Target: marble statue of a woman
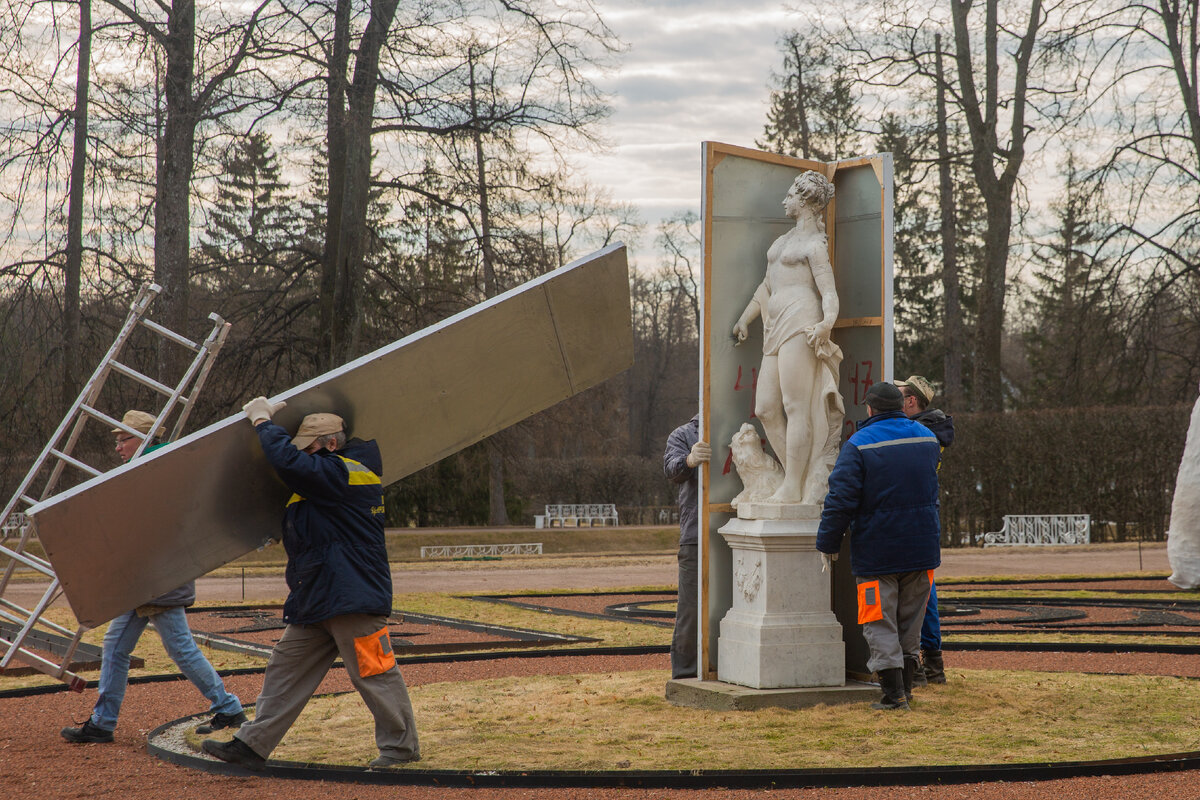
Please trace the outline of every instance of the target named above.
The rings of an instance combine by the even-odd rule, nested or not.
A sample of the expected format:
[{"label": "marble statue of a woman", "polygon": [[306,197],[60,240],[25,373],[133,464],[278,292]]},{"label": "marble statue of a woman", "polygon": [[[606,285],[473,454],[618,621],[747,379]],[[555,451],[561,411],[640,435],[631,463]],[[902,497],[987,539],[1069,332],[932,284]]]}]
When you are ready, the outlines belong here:
[{"label": "marble statue of a woman", "polygon": [[797,177],[782,202],[787,215],[796,220],[795,227],[774,241],[768,250],[765,276],[732,330],[739,344],[748,336],[748,325],[761,315],[764,335],[763,354],[756,393],[755,414],[762,421],[768,441],[784,468],[784,480],[767,502],[819,504],[826,494],[829,473],[836,458],[845,408],[837,387],[842,352],[829,338],[840,309],[822,212],[835,194],[833,185],[820,173],[807,171]]}]

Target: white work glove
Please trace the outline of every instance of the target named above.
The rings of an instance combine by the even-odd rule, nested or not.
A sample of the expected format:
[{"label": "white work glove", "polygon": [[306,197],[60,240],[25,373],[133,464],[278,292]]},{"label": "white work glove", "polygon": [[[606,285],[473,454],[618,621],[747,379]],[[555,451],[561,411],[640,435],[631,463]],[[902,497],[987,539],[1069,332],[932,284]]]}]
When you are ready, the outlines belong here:
[{"label": "white work glove", "polygon": [[256,425],[263,420],[270,420],[273,415],[286,406],[286,402],[281,401],[273,404],[264,397],[259,396],[246,403],[242,408],[251,422]]},{"label": "white work glove", "polygon": [[838,554],[836,553],[830,554],[821,552],[822,568],[823,573],[831,571],[832,563],[838,559]]},{"label": "white work glove", "polygon": [[699,464],[707,462],[711,459],[711,447],[707,442],[701,441],[697,441],[692,447],[686,458],[686,465],[691,468],[696,468]]}]

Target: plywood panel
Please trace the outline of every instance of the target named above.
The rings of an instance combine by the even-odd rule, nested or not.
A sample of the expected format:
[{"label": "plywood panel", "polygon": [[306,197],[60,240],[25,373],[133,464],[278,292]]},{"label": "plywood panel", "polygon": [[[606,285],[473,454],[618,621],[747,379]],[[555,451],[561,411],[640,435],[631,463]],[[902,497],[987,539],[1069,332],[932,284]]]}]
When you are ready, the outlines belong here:
[{"label": "plywood panel", "polygon": [[[634,361],[625,246],[614,245],[276,396],[289,404],[275,420],[292,431],[306,413],[331,410],[343,416],[352,435],[379,442],[387,485],[626,369]],[[83,625],[95,626],[238,557],[277,536],[287,492],[264,457],[252,428],[241,412],[32,508],[29,512],[75,614]]]}]

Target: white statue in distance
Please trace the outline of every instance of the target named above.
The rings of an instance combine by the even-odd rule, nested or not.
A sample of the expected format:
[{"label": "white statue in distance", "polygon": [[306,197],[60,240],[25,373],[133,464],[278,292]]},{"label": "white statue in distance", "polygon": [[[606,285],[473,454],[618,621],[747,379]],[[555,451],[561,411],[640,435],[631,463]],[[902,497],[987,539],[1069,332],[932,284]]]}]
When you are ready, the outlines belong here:
[{"label": "white statue in distance", "polygon": [[786,214],[797,222],[793,228],[773,242],[767,252],[766,275],[733,328],[733,334],[739,344],[747,338],[749,324],[761,316],[763,324],[763,355],[757,385],[755,412],[776,455],[781,458],[784,474],[782,482],[766,503],[821,504],[828,489],[828,476],[836,459],[845,407],[837,388],[842,351],[829,337],[840,310],[824,221],[824,210],[834,196],[834,186],[821,174],[808,170],[796,178],[783,201]]}]

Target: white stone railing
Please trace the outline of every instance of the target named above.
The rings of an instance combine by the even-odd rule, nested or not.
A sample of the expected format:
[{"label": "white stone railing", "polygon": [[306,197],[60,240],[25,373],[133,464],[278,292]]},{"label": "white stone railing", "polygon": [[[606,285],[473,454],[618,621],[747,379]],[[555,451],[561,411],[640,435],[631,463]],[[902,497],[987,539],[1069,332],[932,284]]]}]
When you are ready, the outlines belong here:
[{"label": "white stone railing", "polygon": [[535,528],[551,527],[592,527],[618,524],[618,515],[615,504],[551,504],[545,506],[545,515],[535,515]]},{"label": "white stone railing", "polygon": [[984,546],[1051,545],[1073,545],[1090,543],[1090,515],[1005,515],[1001,531],[985,533],[983,539]]},{"label": "white stone railing", "polygon": [[522,543],[520,544],[487,544],[463,545],[421,546],[421,558],[452,558],[511,555],[542,555],[542,543]]}]

